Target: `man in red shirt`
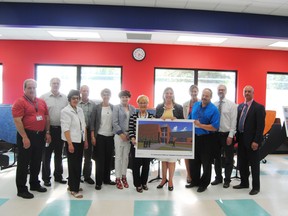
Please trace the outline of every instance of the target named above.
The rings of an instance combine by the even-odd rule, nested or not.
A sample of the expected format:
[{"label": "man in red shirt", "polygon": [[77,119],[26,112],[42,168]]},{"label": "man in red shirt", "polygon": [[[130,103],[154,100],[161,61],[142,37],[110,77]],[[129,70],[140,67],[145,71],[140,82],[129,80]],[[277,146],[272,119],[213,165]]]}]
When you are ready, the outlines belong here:
[{"label": "man in red shirt", "polygon": [[16,177],[17,195],[25,199],[30,199],[34,197],[34,195],[28,191],[26,184],[28,171],[28,166],[30,166],[30,178],[29,182],[31,191],[45,192],[48,190],[41,186],[38,177],[40,171],[41,163],[42,151],[45,145],[45,139],[47,143],[51,143],[51,138],[49,130],[50,124],[47,105],[43,99],[36,98],[36,90],[37,84],[35,80],[31,79],[28,79],[23,82],[24,95],[15,101],[12,107],[12,113],[17,131],[17,145],[18,149],[17,166]]}]

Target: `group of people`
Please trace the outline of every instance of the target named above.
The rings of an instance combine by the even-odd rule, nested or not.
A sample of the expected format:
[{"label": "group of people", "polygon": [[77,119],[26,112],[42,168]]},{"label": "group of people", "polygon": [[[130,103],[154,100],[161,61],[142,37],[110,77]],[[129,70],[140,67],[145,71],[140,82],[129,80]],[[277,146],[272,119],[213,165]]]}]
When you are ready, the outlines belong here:
[{"label": "group of people", "polygon": [[[137,118],[183,119],[193,119],[195,127],[195,158],[185,160],[187,175],[187,183],[186,188],[198,187],[197,192],[205,191],[211,180],[212,165],[214,161],[216,177],[211,184],[216,185],[223,182],[222,172],[222,165],[225,169],[224,188],[228,188],[230,185],[234,151],[234,137],[236,136],[238,143],[238,165],[240,170],[241,184],[233,187],[236,189],[249,188],[249,165],[251,165],[252,175],[252,186],[251,195],[257,194],[260,190],[259,174],[260,170],[259,150],[262,140],[265,121],[265,108],[253,100],[254,90],[252,86],[246,86],[243,91],[245,102],[239,105],[237,110],[237,105],[225,98],[227,90],[225,85],[218,85],[218,92],[219,100],[214,105],[211,101],[212,91],[206,87],[203,91],[200,99],[198,99],[198,86],[192,85],[189,90],[191,99],[182,105],[175,103],[174,90],[168,86],[163,93],[163,102],[157,106],[155,116],[148,112],[149,98],[145,95],[138,96],[137,100],[138,110],[129,103],[132,94],[126,90],[122,90],[119,94],[120,104],[114,105],[110,104],[111,91],[106,88],[101,91],[102,101],[96,105],[89,97],[89,87],[85,85],[81,86],[80,90],[71,90],[67,96],[59,92],[61,82],[59,78],[51,78],[50,83],[51,91],[38,98],[36,94],[37,82],[32,79],[25,80],[23,84],[24,95],[15,101],[12,107],[12,113],[17,131],[17,137],[18,155],[16,177],[17,195],[26,199],[30,199],[34,197],[26,185],[28,168],[30,172],[29,182],[31,191],[46,192],[46,187],[51,186],[51,156],[54,151],[54,182],[66,185],[67,180],[63,178],[63,166],[62,162],[63,146],[66,151],[68,166],[68,191],[76,198],[82,198],[80,183],[82,173],[86,183],[95,185],[96,190],[102,190],[102,184],[115,185],[119,189],[128,188],[129,186],[126,175],[129,161],[129,154],[133,175],[133,184],[137,192],[141,193],[148,188],[147,184],[151,159],[135,157],[135,146],[137,141],[136,126]],[[174,191],[173,178],[176,165],[176,159],[161,159],[162,180],[156,188],[161,189],[168,183],[168,191]],[[92,159],[95,159],[95,181],[91,178],[92,168]],[[38,176],[41,169],[42,162],[42,179],[45,187],[41,186]],[[110,172],[115,167],[115,182],[110,179]],[[223,155],[226,163],[221,164]],[[82,161],[84,155],[84,165],[82,170]],[[115,151],[115,163],[112,162]],[[204,168],[201,176],[201,166]]]}]

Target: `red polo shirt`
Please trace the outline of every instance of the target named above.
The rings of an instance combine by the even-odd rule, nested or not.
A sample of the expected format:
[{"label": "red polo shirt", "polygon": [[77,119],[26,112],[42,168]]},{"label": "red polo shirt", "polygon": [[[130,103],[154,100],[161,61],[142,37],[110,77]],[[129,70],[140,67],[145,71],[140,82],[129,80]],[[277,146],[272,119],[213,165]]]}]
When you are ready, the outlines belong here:
[{"label": "red polo shirt", "polygon": [[44,100],[37,98],[33,101],[30,101],[23,96],[15,101],[12,107],[12,114],[13,118],[22,117],[22,121],[25,129],[30,130],[37,131],[41,131],[45,130],[46,121],[46,117],[48,114],[48,109],[46,104]]}]

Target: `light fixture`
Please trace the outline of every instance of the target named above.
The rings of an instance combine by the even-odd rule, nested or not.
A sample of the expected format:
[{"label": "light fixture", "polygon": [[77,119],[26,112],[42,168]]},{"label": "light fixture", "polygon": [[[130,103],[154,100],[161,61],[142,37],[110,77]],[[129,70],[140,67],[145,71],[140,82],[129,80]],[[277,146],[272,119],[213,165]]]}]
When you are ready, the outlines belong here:
[{"label": "light fixture", "polygon": [[54,37],[72,38],[92,38],[96,39],[101,37],[100,36],[99,33],[95,32],[81,31],[48,31],[48,33],[52,35]]},{"label": "light fixture", "polygon": [[203,36],[205,37],[195,36],[188,36],[182,35],[178,37],[177,41],[182,42],[200,43],[208,43],[206,44],[215,43],[221,43],[228,39],[227,38],[219,37],[209,37]]},{"label": "light fixture", "polygon": [[277,47],[283,47],[288,48],[288,42],[286,41],[287,42],[283,41],[280,41],[276,42],[268,46]]}]

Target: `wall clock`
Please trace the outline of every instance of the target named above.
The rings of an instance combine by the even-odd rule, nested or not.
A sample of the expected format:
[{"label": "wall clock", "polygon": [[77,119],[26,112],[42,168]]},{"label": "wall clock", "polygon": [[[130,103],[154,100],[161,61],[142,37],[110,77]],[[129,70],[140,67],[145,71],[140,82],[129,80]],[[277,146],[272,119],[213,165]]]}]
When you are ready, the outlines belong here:
[{"label": "wall clock", "polygon": [[144,50],[145,49],[139,48],[135,48],[137,49],[134,49],[132,54],[134,59],[137,61],[141,61],[145,58],[146,54]]}]

